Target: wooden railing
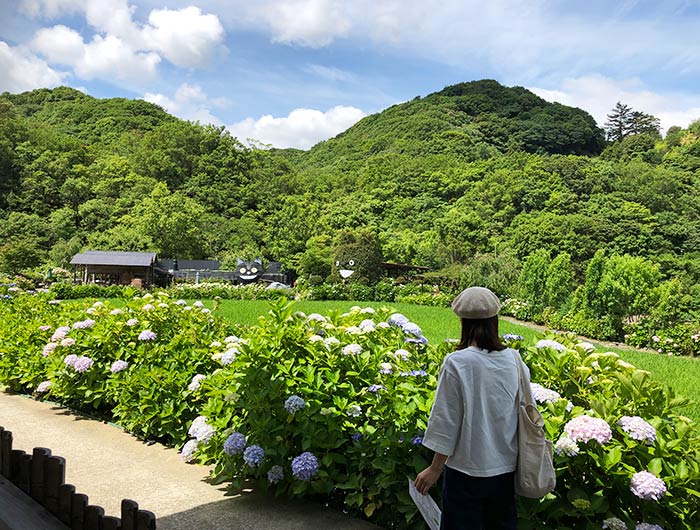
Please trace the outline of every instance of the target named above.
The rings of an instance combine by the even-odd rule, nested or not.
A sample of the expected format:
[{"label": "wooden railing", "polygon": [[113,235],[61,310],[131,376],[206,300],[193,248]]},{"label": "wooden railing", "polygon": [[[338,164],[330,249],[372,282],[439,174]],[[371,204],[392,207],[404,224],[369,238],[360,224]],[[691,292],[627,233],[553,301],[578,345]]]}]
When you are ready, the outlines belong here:
[{"label": "wooden railing", "polygon": [[[121,503],[121,518],[106,516],[103,508],[89,504],[87,495],[76,492],[75,486],[65,483],[65,458],[51,455],[51,450],[46,448],[34,448],[32,454],[12,448],[13,441],[11,432],[0,426],[0,474],[35,502],[27,501],[23,507],[19,509],[16,489],[11,487],[0,490],[0,494],[5,497],[9,507],[15,507],[14,514],[17,518],[43,517],[44,525],[46,520],[42,507],[71,530],[156,530],[156,518],[152,512],[139,509],[138,504],[131,500],[124,499]],[[7,528],[33,528],[28,521],[9,521],[9,512],[4,513],[5,520],[0,520],[0,530]],[[36,514],[27,513],[27,506],[36,508]],[[51,528],[62,528],[61,524]]]}]

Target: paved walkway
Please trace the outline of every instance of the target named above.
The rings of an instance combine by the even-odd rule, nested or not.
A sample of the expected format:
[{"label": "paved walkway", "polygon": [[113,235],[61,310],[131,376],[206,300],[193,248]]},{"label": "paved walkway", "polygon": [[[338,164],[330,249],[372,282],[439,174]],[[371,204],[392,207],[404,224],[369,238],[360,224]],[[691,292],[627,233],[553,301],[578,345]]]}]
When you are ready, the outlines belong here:
[{"label": "paved walkway", "polygon": [[0,425],[14,434],[13,447],[30,452],[33,447],[48,447],[56,455],[66,458],[66,482],[74,484],[79,492],[87,494],[91,503],[104,507],[108,515],[119,515],[119,504],[122,498],[129,498],[138,502],[141,508],[155,512],[160,530],[379,530],[377,526],[347,516],[334,510],[302,501],[291,501],[250,491],[233,496],[225,496],[225,486],[213,486],[203,481],[210,471],[206,467],[184,464],[176,450],[157,444],[148,446],[116,427],[78,415],[52,404],[39,402],[29,398],[0,392]]}]

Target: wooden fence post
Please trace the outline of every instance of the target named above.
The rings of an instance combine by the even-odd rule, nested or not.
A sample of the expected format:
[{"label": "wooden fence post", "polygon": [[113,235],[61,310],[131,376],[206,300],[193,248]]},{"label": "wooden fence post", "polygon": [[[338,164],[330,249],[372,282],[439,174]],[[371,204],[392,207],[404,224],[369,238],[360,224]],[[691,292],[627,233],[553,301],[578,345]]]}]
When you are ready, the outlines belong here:
[{"label": "wooden fence post", "polygon": [[88,505],[85,511],[84,530],[102,530],[102,523],[105,513],[103,508],[98,506]]},{"label": "wooden fence post", "polygon": [[46,470],[47,458],[52,455],[50,449],[37,447],[33,449],[31,464],[30,479],[30,491],[31,497],[44,507],[46,506]]},{"label": "wooden fence post", "polygon": [[60,489],[63,485],[65,481],[65,459],[57,456],[50,456],[46,459],[45,476],[45,506],[54,516],[59,516],[60,511],[59,504],[59,497]]},{"label": "wooden fence post", "polygon": [[9,479],[11,479],[11,457],[13,437],[11,431],[7,431],[3,429],[0,433],[0,474]]},{"label": "wooden fence post", "polygon": [[156,519],[155,515],[151,512],[146,510],[138,510],[137,519],[137,525],[136,530],[156,530]]},{"label": "wooden fence post", "polygon": [[75,486],[68,484],[62,484],[59,489],[59,510],[58,517],[64,524],[70,525],[71,521],[71,508],[72,498],[75,492]]},{"label": "wooden fence post", "polygon": [[88,505],[88,496],[84,494],[74,493],[71,500],[71,517],[70,526],[71,530],[85,530],[84,521],[85,523],[85,512]]},{"label": "wooden fence post", "polygon": [[122,530],[138,530],[136,525],[137,521],[138,505],[135,501],[127,499],[123,499],[121,503],[121,510]]}]

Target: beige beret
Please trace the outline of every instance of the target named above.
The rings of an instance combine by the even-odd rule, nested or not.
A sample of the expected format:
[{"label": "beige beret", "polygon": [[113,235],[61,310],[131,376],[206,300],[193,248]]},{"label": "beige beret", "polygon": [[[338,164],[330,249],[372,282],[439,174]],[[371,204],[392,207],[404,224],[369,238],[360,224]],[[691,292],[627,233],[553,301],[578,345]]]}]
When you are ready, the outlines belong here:
[{"label": "beige beret", "polygon": [[472,319],[483,319],[492,317],[497,315],[500,309],[500,303],[498,297],[489,289],[482,287],[470,287],[461,292],[453,301],[451,306],[453,311],[461,318]]}]

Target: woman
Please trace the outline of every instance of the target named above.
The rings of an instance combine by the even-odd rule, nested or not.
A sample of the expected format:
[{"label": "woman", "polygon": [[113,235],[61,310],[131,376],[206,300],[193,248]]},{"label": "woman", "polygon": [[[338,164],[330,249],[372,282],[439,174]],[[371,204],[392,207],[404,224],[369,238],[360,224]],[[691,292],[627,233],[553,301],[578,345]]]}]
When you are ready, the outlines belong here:
[{"label": "woman", "polygon": [[[434,402],[422,444],[435,452],[431,465],[418,474],[414,484],[420,493],[426,494],[442,474],[443,507],[440,530],[515,530],[517,525],[514,486],[514,475],[517,457],[517,411],[516,398],[519,380],[516,352],[501,343],[498,331],[499,300],[493,292],[483,287],[470,287],[459,294],[452,304],[452,309],[461,319],[462,328],[461,341],[456,350],[445,358],[440,374]],[[529,382],[529,372],[523,363],[523,368]]]}]

